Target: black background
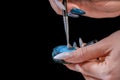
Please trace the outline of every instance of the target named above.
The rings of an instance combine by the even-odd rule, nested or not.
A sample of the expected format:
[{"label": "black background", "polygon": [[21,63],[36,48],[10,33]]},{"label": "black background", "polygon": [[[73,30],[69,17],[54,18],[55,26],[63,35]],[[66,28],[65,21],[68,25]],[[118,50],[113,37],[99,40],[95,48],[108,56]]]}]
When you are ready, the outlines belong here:
[{"label": "black background", "polygon": [[[52,60],[51,53],[52,55],[52,50],[55,46],[62,45],[66,44],[66,41],[64,29],[62,16],[56,14],[52,8],[51,7],[48,1],[47,4],[48,5],[47,12],[48,10],[47,15],[48,17],[46,18],[48,22],[47,25],[47,34],[48,40],[47,38],[48,46],[48,52],[46,53],[47,59],[47,66],[46,64],[47,70],[46,68],[47,73],[46,74],[51,76],[47,76],[48,79],[53,80],[58,80],[56,79],[65,80],[84,80],[82,74],[74,71],[72,71],[65,67],[64,65],[56,63]],[[81,16],[78,18],[73,18],[69,17],[70,35],[70,41],[71,45],[74,41],[76,41],[78,45],[78,40],[80,36],[82,38],[84,42],[88,42],[95,39],[100,40],[108,36],[114,32],[120,29],[120,17],[110,18],[98,19],[92,18]]]}]

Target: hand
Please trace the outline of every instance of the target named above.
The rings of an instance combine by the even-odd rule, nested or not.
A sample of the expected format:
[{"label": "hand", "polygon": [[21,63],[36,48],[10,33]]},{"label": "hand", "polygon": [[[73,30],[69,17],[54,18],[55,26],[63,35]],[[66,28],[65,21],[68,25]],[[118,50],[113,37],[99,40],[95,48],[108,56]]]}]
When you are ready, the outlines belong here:
[{"label": "hand", "polygon": [[[68,13],[72,8],[78,8],[83,10],[87,13],[83,15],[86,16],[96,18],[100,18],[115,17],[120,16],[120,0],[68,0],[68,7],[67,5],[68,9]],[[52,7],[55,11],[57,14],[61,15],[62,13],[62,9],[54,2],[57,1],[58,1],[62,3],[62,0],[49,0],[50,3]]]},{"label": "hand", "polygon": [[[64,54],[60,56],[59,56],[55,59],[63,59],[67,62],[72,63],[74,64],[65,64],[66,67],[70,69],[75,71],[80,72],[82,73],[86,80],[120,80],[120,73],[119,75],[120,71],[120,30],[119,30],[115,32],[109,36],[96,43],[95,44],[80,48],[68,55],[68,53],[65,57]],[[98,57],[99,59],[99,60],[97,59]]]}]

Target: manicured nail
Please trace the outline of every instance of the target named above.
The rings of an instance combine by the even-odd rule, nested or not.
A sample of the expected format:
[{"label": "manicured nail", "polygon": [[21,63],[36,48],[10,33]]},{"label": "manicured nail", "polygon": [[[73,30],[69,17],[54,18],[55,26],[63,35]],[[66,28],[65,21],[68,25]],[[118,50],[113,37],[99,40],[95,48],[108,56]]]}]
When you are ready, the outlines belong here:
[{"label": "manicured nail", "polygon": [[68,16],[74,18],[79,18],[79,15],[73,14],[70,12],[69,11]]},{"label": "manicured nail", "polygon": [[65,52],[61,53],[55,56],[54,59],[63,59],[73,56],[69,53],[71,52]]},{"label": "manicured nail", "polygon": [[74,41],[73,46],[75,49],[78,48],[76,41],[75,43]]},{"label": "manicured nail", "polygon": [[73,10],[72,8],[70,12],[73,14],[80,15],[85,14],[85,11],[82,10],[77,8],[73,8]]},{"label": "manicured nail", "polygon": [[79,38],[79,47],[81,48],[83,44],[83,42],[82,38]]},{"label": "manicured nail", "polygon": [[56,5],[61,9],[65,10],[65,6],[59,1],[58,0],[54,0]]}]

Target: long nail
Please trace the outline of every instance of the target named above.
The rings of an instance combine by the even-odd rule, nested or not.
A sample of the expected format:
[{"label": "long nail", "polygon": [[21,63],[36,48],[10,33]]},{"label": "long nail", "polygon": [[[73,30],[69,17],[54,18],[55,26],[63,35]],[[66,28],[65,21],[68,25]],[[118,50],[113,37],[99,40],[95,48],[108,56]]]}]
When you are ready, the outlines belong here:
[{"label": "long nail", "polygon": [[73,14],[70,12],[69,11],[68,16],[74,18],[79,18],[79,15]]},{"label": "long nail", "polygon": [[59,1],[58,0],[54,0],[56,5],[61,9],[65,10],[65,6]]},{"label": "long nail", "polygon": [[55,56],[54,59],[63,59],[73,56],[69,53],[71,52],[65,52],[61,53]]},{"label": "long nail", "polygon": [[73,10],[72,8],[70,12],[73,14],[80,15],[85,14],[85,11],[82,10],[77,8],[73,8]]},{"label": "long nail", "polygon": [[82,38],[79,38],[79,47],[81,48],[83,44],[83,42]]},{"label": "long nail", "polygon": [[73,43],[73,48],[77,49],[78,47],[76,42]]}]

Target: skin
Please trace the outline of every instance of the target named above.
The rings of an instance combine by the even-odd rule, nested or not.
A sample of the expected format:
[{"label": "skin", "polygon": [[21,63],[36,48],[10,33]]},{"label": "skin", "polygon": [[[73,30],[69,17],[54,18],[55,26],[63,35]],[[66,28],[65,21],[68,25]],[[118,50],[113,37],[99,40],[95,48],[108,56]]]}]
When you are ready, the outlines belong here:
[{"label": "skin", "polygon": [[[120,45],[120,29],[109,36],[96,43],[95,44],[80,48],[79,48],[73,52],[72,52],[70,56],[65,57],[61,58],[63,57],[60,58],[63,59],[67,62],[72,63],[74,64],[64,64],[65,66],[71,70],[76,71],[82,73],[85,79],[88,80],[120,80]],[[68,4],[67,5],[68,9],[68,13],[72,8],[79,8],[85,11],[87,13],[82,16],[86,16],[94,18],[111,18],[115,17],[120,16],[120,0],[68,0]],[[61,8],[60,8],[55,4],[54,0],[49,0],[51,6],[57,14],[62,15]],[[62,2],[62,0],[58,0],[61,2]]]},{"label": "skin", "polygon": [[96,43],[95,44],[80,48],[78,48],[78,49],[71,53],[70,52],[70,56],[64,57],[60,59],[64,59],[67,63],[68,62],[73,64],[64,64],[65,66],[71,70],[78,71],[76,72],[81,72],[86,80],[120,80],[120,73],[119,75],[120,71],[120,30],[119,30],[115,32],[109,36]]},{"label": "skin", "polygon": [[[68,7],[67,5],[68,11],[68,12],[73,8],[79,8],[85,11],[87,13],[83,15],[86,16],[94,18],[108,18],[120,16],[120,0],[68,0],[68,5],[67,3]],[[62,15],[62,13],[61,8],[60,8],[56,5],[54,0],[49,0],[49,1],[51,5],[51,6],[57,14]],[[62,2],[62,0],[58,0],[58,1]]]}]

